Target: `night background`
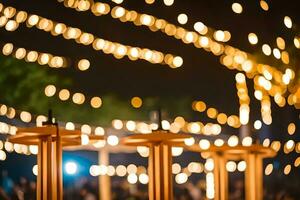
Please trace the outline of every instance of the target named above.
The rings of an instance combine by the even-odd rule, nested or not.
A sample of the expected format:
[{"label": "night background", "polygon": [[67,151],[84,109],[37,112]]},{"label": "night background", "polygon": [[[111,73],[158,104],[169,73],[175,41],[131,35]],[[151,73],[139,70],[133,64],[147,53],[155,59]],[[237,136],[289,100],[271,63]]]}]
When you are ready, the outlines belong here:
[{"label": "night background", "polygon": [[[1,48],[0,61],[0,172],[0,199],[35,199],[35,192],[33,168],[37,161],[30,149],[17,151],[15,146],[10,148],[5,145],[13,127],[34,127],[39,115],[47,115],[48,109],[52,109],[55,117],[61,126],[66,126],[71,121],[77,129],[83,130],[82,125],[88,125],[90,132],[101,126],[105,129],[105,135],[115,135],[119,137],[139,132],[138,128],[130,129],[127,121],[151,123],[156,123],[153,111],[161,108],[163,120],[168,120],[166,127],[172,131],[172,124],[179,116],[184,118],[186,124],[177,131],[189,133],[198,141],[204,138],[212,142],[218,138],[226,140],[233,135],[243,138],[245,133],[258,143],[271,147],[277,151],[277,157],[264,159],[264,199],[299,199],[300,177],[299,169],[300,163],[300,131],[300,77],[300,27],[299,2],[295,0],[286,1],[278,0],[255,1],[231,0],[222,1],[216,0],[174,0],[173,5],[167,6],[168,0],[125,0],[118,4],[118,0],[95,1],[85,0],[21,0],[0,0],[0,44]],[[271,123],[264,123],[261,111],[261,101],[255,97],[255,78],[244,70],[230,69],[222,63],[223,53],[216,55],[204,48],[200,48],[169,35],[166,31],[153,31],[144,25],[137,25],[132,22],[123,22],[110,14],[115,6],[154,16],[189,31],[195,31],[200,38],[204,35],[215,41],[214,32],[218,30],[230,32],[230,40],[218,42],[224,46],[228,45],[248,53],[255,62],[269,65],[283,74],[289,69],[293,71],[293,77],[286,86],[282,84],[283,92],[279,95],[284,103],[278,103],[273,95],[264,90],[271,104]],[[146,48],[182,58],[183,64],[177,68],[164,63],[151,63],[144,59],[130,60],[127,55],[121,58],[94,48],[93,44],[83,45],[80,41],[53,34],[53,27],[47,32],[27,23],[31,13],[71,27],[78,28],[83,32],[91,33],[95,37],[133,47]],[[64,199],[98,199],[98,175],[94,176],[90,175],[90,166],[98,164],[98,152],[78,149],[63,151],[64,187]],[[203,169],[190,175],[187,180],[181,183],[174,178],[174,196],[178,199],[208,199],[205,195],[205,156],[192,152],[184,151],[181,155],[173,158],[173,163],[180,163],[182,173],[187,171],[190,162],[197,162]],[[113,199],[147,199],[147,184],[136,181],[128,182],[128,175],[111,175]],[[7,56],[3,47],[10,42],[16,48],[24,48],[28,51],[44,52],[63,57],[66,67],[58,68],[41,65],[38,61],[30,62],[28,58],[17,58],[15,49]],[[114,146],[108,163],[115,168],[121,165],[127,166],[133,163],[137,166],[137,174],[144,173],[147,167],[147,158],[141,157],[141,153],[131,149],[127,152]],[[245,74],[249,99],[246,103],[250,108],[249,119],[246,125],[241,125],[239,121],[230,124],[229,116],[239,118],[240,101],[237,92],[236,77],[237,73]],[[229,175],[229,199],[244,199],[243,173],[237,169]],[[100,2],[110,6],[111,12],[96,17],[89,9],[82,11],[67,6],[79,1],[92,3]],[[26,11],[28,16],[11,31],[7,24],[9,19],[15,20],[17,11]],[[281,52],[282,59],[276,59],[273,50],[269,56],[261,48],[266,45]],[[202,22],[208,29],[208,33],[202,34],[193,29],[196,22]],[[207,126],[217,125],[220,130],[217,134],[206,133],[201,130]],[[77,169],[75,174],[68,174],[65,163],[76,163]],[[86,59],[90,62],[89,69],[83,71],[77,68],[82,59]],[[58,93],[63,89],[70,91],[70,97],[66,100],[61,100]],[[94,97],[101,97],[101,105],[95,108],[89,102]],[[74,103],[74,93],[84,94],[84,102]],[[252,45],[248,37],[248,33],[255,33],[259,41]],[[12,7],[17,10],[9,18],[5,12],[5,7]],[[235,2],[242,6],[242,13],[236,13],[232,7]],[[186,23],[181,24],[178,16],[183,13],[189,18]],[[286,26],[286,15],[292,20],[291,28]],[[278,150],[272,145],[274,141],[280,141],[281,145]],[[197,123],[201,131],[193,131],[193,123]],[[278,37],[284,40],[283,49],[278,44]],[[27,111],[30,115],[30,119],[26,116],[22,118],[22,111]],[[289,55],[288,63],[283,58],[283,51]],[[225,122],[216,115],[223,113],[226,117]],[[55,88],[54,94],[48,95],[50,86]],[[289,140],[293,144],[291,148],[285,146]],[[268,9],[262,6],[262,1],[268,5]],[[16,195],[17,191],[22,191],[23,195]],[[12,194],[6,196],[5,192]]]}]

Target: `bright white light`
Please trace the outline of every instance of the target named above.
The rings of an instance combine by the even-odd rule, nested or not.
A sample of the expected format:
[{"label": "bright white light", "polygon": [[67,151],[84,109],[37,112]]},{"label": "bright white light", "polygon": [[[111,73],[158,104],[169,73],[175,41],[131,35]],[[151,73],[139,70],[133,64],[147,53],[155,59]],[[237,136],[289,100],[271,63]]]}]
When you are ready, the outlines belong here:
[{"label": "bright white light", "polygon": [[108,135],[107,142],[108,144],[112,146],[114,146],[118,145],[119,141],[118,137],[114,135],[110,135],[109,137]]},{"label": "bright white light", "polygon": [[77,164],[73,162],[67,162],[65,165],[65,170],[67,174],[72,175],[76,173],[77,171]]},{"label": "bright white light", "polygon": [[254,123],[254,128],[257,130],[261,129],[262,126],[262,122],[260,120],[256,120]]},{"label": "bright white light", "polygon": [[33,174],[36,176],[38,175],[38,165],[34,165],[32,169]]}]

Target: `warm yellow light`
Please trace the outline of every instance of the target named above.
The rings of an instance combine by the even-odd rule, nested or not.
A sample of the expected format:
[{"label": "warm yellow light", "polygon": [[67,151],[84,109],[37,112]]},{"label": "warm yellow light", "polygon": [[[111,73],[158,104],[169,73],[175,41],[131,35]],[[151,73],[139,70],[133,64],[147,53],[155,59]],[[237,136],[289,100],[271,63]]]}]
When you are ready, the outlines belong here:
[{"label": "warm yellow light", "polygon": [[263,140],[263,146],[265,147],[269,147],[270,143],[270,139],[268,138],[267,138]]},{"label": "warm yellow light", "polygon": [[257,130],[261,129],[262,126],[262,122],[260,120],[256,120],[254,123],[254,128]]},{"label": "warm yellow light", "polygon": [[149,178],[147,174],[143,173],[139,175],[139,182],[142,184],[148,184],[149,180]]},{"label": "warm yellow light", "polygon": [[31,121],[32,117],[30,113],[25,111],[22,111],[20,114],[20,119],[24,122],[29,123]]},{"label": "warm yellow light", "polygon": [[224,41],[225,37],[225,33],[221,30],[217,30],[214,34],[214,38],[218,41]]},{"label": "warm yellow light", "polygon": [[274,151],[278,152],[280,150],[281,144],[279,141],[274,141],[271,143],[271,147]]},{"label": "warm yellow light", "polygon": [[71,122],[67,122],[65,126],[66,129],[69,130],[75,130],[75,126],[74,123]]},{"label": "warm yellow light", "polygon": [[262,0],[260,1],[260,5],[261,7],[264,11],[268,11],[269,9],[268,3],[266,1]]},{"label": "warm yellow light", "polygon": [[90,102],[91,106],[94,108],[100,108],[102,104],[102,101],[100,97],[93,97]]},{"label": "warm yellow light", "polygon": [[276,59],[280,59],[281,58],[281,54],[279,49],[275,48],[273,50],[273,54]]},{"label": "warm yellow light", "polygon": [[124,1],[122,0],[111,0],[114,2],[118,4],[120,4]]},{"label": "warm yellow light", "polygon": [[149,155],[149,148],[144,146],[138,146],[137,148],[137,152],[143,157],[148,157]]},{"label": "warm yellow light", "polygon": [[241,104],[240,109],[239,107],[240,122],[243,126],[244,125],[248,124],[249,120],[249,115],[250,109],[249,105],[245,104]]},{"label": "warm yellow light", "polygon": [[186,173],[180,173],[175,176],[175,180],[177,184],[184,184],[188,179],[188,177]]},{"label": "warm yellow light", "polygon": [[48,63],[50,59],[50,58],[49,54],[43,53],[41,54],[40,55],[38,59],[39,64],[44,65]]},{"label": "warm yellow light", "polygon": [[75,104],[83,104],[85,100],[85,96],[81,93],[77,93],[73,94],[73,95],[72,99]]},{"label": "warm yellow light", "polygon": [[186,14],[182,13],[178,15],[177,19],[179,23],[183,25],[184,24],[186,24],[188,20],[188,16]]},{"label": "warm yellow light", "polygon": [[141,98],[139,97],[133,97],[131,100],[131,105],[135,108],[139,108],[142,106],[142,102],[143,103]]},{"label": "warm yellow light", "polygon": [[299,167],[300,165],[300,157],[299,157],[295,160],[294,165],[295,167]]},{"label": "warm yellow light", "polygon": [[284,19],[284,23],[286,27],[290,29],[290,27],[291,29],[293,24],[291,18],[289,16],[285,16]]},{"label": "warm yellow light", "polygon": [[81,126],[81,132],[85,134],[91,134],[91,127],[89,125],[85,124]]},{"label": "warm yellow light", "polygon": [[248,40],[250,44],[254,45],[258,43],[258,38],[256,34],[254,33],[249,33],[248,36]]},{"label": "warm yellow light", "polygon": [[69,99],[70,95],[70,94],[69,90],[65,89],[61,89],[63,90],[60,90],[59,94],[59,98],[63,101],[65,101]]},{"label": "warm yellow light", "polygon": [[207,171],[212,171],[214,168],[214,160],[210,158],[208,159],[207,159],[204,166]]},{"label": "warm yellow light", "polygon": [[195,134],[200,132],[201,129],[200,124],[197,123],[197,122],[193,122],[189,124],[189,130],[191,133],[195,133]]},{"label": "warm yellow light", "polygon": [[23,59],[24,58],[26,54],[26,50],[23,48],[18,48],[15,53],[15,57],[18,59]]},{"label": "warm yellow light", "polygon": [[35,51],[29,51],[26,57],[26,60],[29,62],[35,62],[36,61],[38,57],[38,53]]},{"label": "warm yellow light", "polygon": [[7,43],[3,46],[2,51],[2,53],[5,55],[10,55],[12,53],[13,49],[13,44],[11,43]]},{"label": "warm yellow light", "polygon": [[127,121],[126,126],[126,128],[130,131],[134,131],[136,128],[136,123],[133,121]]},{"label": "warm yellow light", "polygon": [[6,23],[5,28],[7,31],[15,31],[18,27],[18,23],[14,20],[10,20]]},{"label": "warm yellow light", "polygon": [[201,22],[196,22],[194,25],[194,30],[201,34],[206,34],[207,30],[207,27]]},{"label": "warm yellow light", "polygon": [[171,148],[172,156],[176,157],[181,155],[183,152],[183,148],[181,147],[173,147]]},{"label": "warm yellow light", "polygon": [[295,47],[299,49],[300,47],[300,39],[296,37],[295,37],[293,41],[295,46]]},{"label": "warm yellow light", "polygon": [[6,160],[6,153],[2,150],[0,150],[0,161],[2,161]]},{"label": "warm yellow light", "polygon": [[220,113],[219,115],[218,113],[217,119],[218,123],[222,124],[226,124],[227,120],[227,115],[224,113]]},{"label": "warm yellow light", "polygon": [[210,142],[209,141],[205,139],[201,139],[199,142],[199,147],[204,150],[210,149],[209,148],[210,146]]},{"label": "warm yellow light", "polygon": [[287,175],[290,173],[291,169],[291,165],[289,164],[285,166],[284,170],[284,174]]},{"label": "warm yellow light", "polygon": [[242,5],[239,3],[233,3],[232,6],[233,13],[234,12],[238,14],[242,13],[243,9]]},{"label": "warm yellow light", "polygon": [[85,134],[82,134],[81,137],[81,145],[88,145],[89,143],[89,136]]},{"label": "warm yellow light", "polygon": [[108,144],[112,146],[115,146],[119,144],[119,138],[118,137],[114,135],[110,135],[109,137],[108,135],[107,142]]},{"label": "warm yellow light", "polygon": [[125,15],[125,9],[122,7],[116,7],[112,10],[116,11],[113,13],[116,14],[112,16],[115,16],[117,18],[119,18]]},{"label": "warm yellow light", "polygon": [[252,71],[253,67],[253,65],[252,61],[248,60],[246,60],[246,61],[242,63],[242,68],[245,72],[249,72]]},{"label": "warm yellow light", "polygon": [[279,49],[284,50],[285,48],[285,40],[281,37],[277,37],[276,40],[277,45]]},{"label": "warm yellow light", "polygon": [[243,73],[237,73],[235,77],[237,83],[244,83],[246,81],[245,76]]},{"label": "warm yellow light", "polygon": [[117,120],[113,120],[112,123],[113,127],[118,130],[122,129],[123,127],[123,122],[121,120],[115,119]]},{"label": "warm yellow light", "polygon": [[138,179],[137,175],[135,174],[129,174],[127,178],[127,180],[130,184],[134,184],[137,183]]},{"label": "warm yellow light", "polygon": [[36,176],[38,175],[38,165],[34,165],[32,169],[33,174]]},{"label": "warm yellow light", "polygon": [[181,67],[183,63],[183,59],[179,56],[178,56],[174,57],[174,58],[172,63],[175,68]]},{"label": "warm yellow light", "polygon": [[166,6],[170,6],[173,5],[174,1],[175,0],[165,0],[163,1]]},{"label": "warm yellow light", "polygon": [[215,197],[215,189],[214,174],[211,172],[210,172],[206,174],[206,195],[207,199],[214,199]]},{"label": "warm yellow light", "polygon": [[272,50],[270,46],[268,44],[264,44],[262,47],[262,50],[265,55],[270,56],[272,54]]},{"label": "warm yellow light", "polygon": [[240,161],[237,166],[238,171],[242,172],[245,171],[245,170],[247,166],[245,161]]},{"label": "warm yellow light", "polygon": [[27,21],[30,26],[33,26],[37,24],[39,20],[39,17],[36,15],[30,15]]},{"label": "warm yellow light", "polygon": [[90,64],[89,60],[85,59],[81,59],[78,63],[78,69],[82,71],[84,71],[88,69],[89,69],[90,65]]},{"label": "warm yellow light", "polygon": [[287,130],[288,130],[289,135],[293,135],[295,133],[296,129],[296,127],[294,123],[290,123],[288,126]]},{"label": "warm yellow light", "polygon": [[196,140],[192,137],[188,138],[184,140],[185,145],[190,146],[194,145],[195,141]]},{"label": "warm yellow light", "polygon": [[271,174],[273,170],[273,164],[268,164],[265,169],[265,175],[267,175],[267,176]]},{"label": "warm yellow light", "polygon": [[96,127],[94,131],[95,135],[104,135],[105,133],[105,132],[104,128],[100,127]]},{"label": "warm yellow light", "polygon": [[237,136],[233,135],[229,137],[228,141],[228,145],[232,147],[237,146],[239,142],[239,140]]},{"label": "warm yellow light", "polygon": [[248,137],[243,138],[242,143],[243,146],[251,146],[253,141],[251,137],[247,136]]},{"label": "warm yellow light", "polygon": [[219,147],[224,145],[224,140],[220,139],[216,139],[214,142],[214,145],[219,146]]},{"label": "warm yellow light", "polygon": [[175,163],[173,164],[172,165],[172,173],[175,174],[179,174],[181,171],[182,170],[180,164],[176,163]]},{"label": "warm yellow light", "polygon": [[117,175],[122,177],[126,175],[127,170],[125,166],[123,165],[118,165],[116,168],[116,173]]},{"label": "warm yellow light", "polygon": [[217,117],[218,111],[214,108],[208,108],[207,111],[207,115],[208,117],[213,119]]},{"label": "warm yellow light", "polygon": [[226,170],[229,172],[233,172],[236,170],[236,166],[237,167],[235,162],[233,161],[228,161],[226,164]]}]

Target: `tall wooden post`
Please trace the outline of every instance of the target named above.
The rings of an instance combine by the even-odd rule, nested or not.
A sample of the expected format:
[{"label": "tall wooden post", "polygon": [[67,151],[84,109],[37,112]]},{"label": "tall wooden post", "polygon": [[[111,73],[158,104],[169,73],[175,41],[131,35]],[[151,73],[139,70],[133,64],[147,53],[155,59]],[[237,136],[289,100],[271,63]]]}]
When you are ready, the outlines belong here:
[{"label": "tall wooden post", "polygon": [[254,153],[250,153],[250,154],[246,156],[246,161],[247,165],[245,173],[245,188],[247,192],[246,193],[246,200],[262,200],[263,198],[263,176],[262,171],[263,171],[262,167],[263,167],[262,158],[256,154]]},{"label": "tall wooden post", "polygon": [[148,190],[149,200],[173,200],[172,175],[172,155],[171,150],[172,146],[184,146],[184,140],[191,137],[191,136],[183,134],[176,134],[165,131],[159,130],[149,134],[137,134],[129,136],[123,138],[122,143],[126,145],[137,146],[146,146],[149,148],[148,169],[149,179]]},{"label": "tall wooden post", "polygon": [[228,198],[228,174],[226,170],[226,163],[227,161],[225,157],[220,153],[214,153],[212,157],[214,161],[214,169],[213,171],[214,175],[215,193],[215,199],[220,200],[227,200]]},{"label": "tall wooden post", "polygon": [[[111,200],[111,181],[110,176],[106,175],[100,175],[98,181],[99,179],[99,190],[100,196],[99,194],[100,200]],[[109,164],[109,152],[105,149],[100,149],[98,153],[98,159],[99,165],[103,165],[108,166]]]}]

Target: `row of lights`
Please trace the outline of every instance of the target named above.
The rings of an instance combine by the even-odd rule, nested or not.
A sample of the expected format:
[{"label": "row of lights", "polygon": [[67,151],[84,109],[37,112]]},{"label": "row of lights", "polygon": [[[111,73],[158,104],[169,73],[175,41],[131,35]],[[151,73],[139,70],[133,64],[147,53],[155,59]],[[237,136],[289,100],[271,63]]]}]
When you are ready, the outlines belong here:
[{"label": "row of lights", "polygon": [[40,65],[47,65],[50,67],[55,68],[59,68],[66,67],[69,65],[66,58],[61,56],[55,56],[49,53],[45,53],[34,51],[27,50],[24,48],[20,48],[16,47],[11,43],[7,43],[3,45],[2,50],[2,54],[6,56],[12,55],[16,58],[20,60],[24,60],[31,63],[36,62]]},{"label": "row of lights", "polygon": [[[28,15],[27,12],[23,19],[20,23],[26,23],[27,27],[30,28],[35,27],[46,32],[50,32],[53,36],[57,36],[62,35],[66,40],[73,39],[78,43],[84,45],[91,45],[95,50],[100,51],[100,50],[107,54],[112,54],[115,58],[120,59],[127,55],[130,60],[142,59],[155,64],[166,64],[173,68],[180,67],[183,63],[183,59],[179,56],[175,56],[171,54],[165,54],[156,50],[152,50],[145,48],[134,47],[125,45],[119,43],[113,42],[99,38],[94,35],[90,33],[84,32],[78,28],[68,26],[62,23],[52,21],[52,20],[35,15]],[[15,8],[11,7],[7,7],[5,8],[1,3],[3,12],[9,9],[9,15],[1,16],[7,19],[12,18],[15,14],[17,12]],[[13,28],[10,30],[12,31],[16,30],[18,27],[16,23],[12,23]],[[14,22],[16,20],[8,20]]]},{"label": "row of lights", "polygon": [[[72,99],[73,103],[80,105],[84,104],[86,101],[87,100],[86,95],[80,92],[76,92],[73,94],[71,94],[70,90],[66,89],[61,89],[58,91],[57,87],[54,85],[47,85],[44,90],[45,95],[48,97],[52,97],[56,95],[57,94],[59,99],[62,101],[66,101],[70,99]],[[90,106],[94,108],[99,108],[102,106],[103,102],[101,98],[97,96],[93,96],[95,97],[91,97],[89,101]],[[134,108],[139,108],[142,106],[143,102],[141,98],[136,96],[130,100],[131,106]]]},{"label": "row of lights", "polygon": [[239,116],[240,122],[243,126],[244,125],[248,124],[249,120],[250,107],[249,106],[250,102],[250,98],[249,98],[245,75],[242,73],[237,73],[235,77],[236,81],[237,94],[239,99],[240,108],[239,109]]},{"label": "row of lights", "polygon": [[[129,11],[119,6],[115,6],[111,11],[112,16],[119,19],[124,22],[128,21],[132,21],[136,25],[145,25],[149,27],[152,31],[161,30],[170,36],[173,36],[178,39],[182,39],[186,43],[194,43],[195,47],[203,48],[206,50],[211,51],[216,55],[227,55],[229,51],[234,53],[237,61],[236,64],[232,62],[230,58],[226,58],[227,62],[220,62],[230,68],[237,68],[244,71],[248,73],[257,71],[255,64],[253,61],[247,59],[248,55],[244,52],[229,46],[225,50],[223,45],[217,42],[212,41],[211,38],[198,35],[196,32],[191,32],[187,31],[181,27],[177,27],[172,24],[168,24],[165,20],[161,19],[156,19],[155,17],[145,14],[139,14],[134,11]],[[216,31],[214,35],[218,38],[217,40],[227,37],[225,33],[226,32]],[[199,23],[194,27],[198,27],[200,32],[206,30],[203,34],[207,34],[207,27],[204,25]],[[258,37],[254,34],[250,34],[251,41],[256,42]],[[269,67],[274,71],[280,75],[279,71],[272,67]],[[285,58],[288,60],[288,54],[283,53]],[[279,54],[275,49],[275,55]],[[244,67],[240,67],[243,63]],[[187,17],[183,17],[184,19]],[[238,66],[234,66],[234,64]]]},{"label": "row of lights", "polygon": [[224,113],[219,113],[219,111],[215,108],[212,107],[208,108],[207,107],[206,103],[202,101],[194,101],[192,104],[192,109],[195,111],[200,112],[204,112],[206,111],[207,116],[212,119],[217,119],[217,122],[222,125],[227,123],[230,126],[235,128],[239,128],[240,126],[239,117],[235,115],[232,115],[228,116]]},{"label": "row of lights", "polygon": [[[222,129],[220,125],[218,124],[208,123],[204,125],[202,122],[187,122],[183,117],[179,116],[175,118],[173,122],[169,122],[168,120],[163,120],[162,123],[162,127],[164,130],[168,130],[173,133],[178,133],[181,131],[189,133],[197,134],[212,135],[218,135],[220,134]],[[141,122],[131,120],[127,121],[123,121],[118,119],[116,119],[112,121],[112,127],[118,130],[123,130],[132,132],[136,132],[144,134],[147,134],[152,132],[152,130],[157,130],[159,125],[155,123],[151,123]]]},{"label": "row of lights", "polygon": [[[57,93],[60,100],[62,101],[66,101],[70,99],[71,98],[73,102],[74,103],[79,105],[83,104],[86,100],[86,99],[85,95],[79,92],[77,92],[73,94],[67,89],[62,89],[58,91],[57,90],[56,86],[52,85],[47,85],[45,88],[44,92],[47,97],[52,97]],[[89,100],[91,107],[96,108],[100,108],[102,105],[102,100],[100,97],[94,96],[96,97],[93,97]]]},{"label": "row of lights", "polygon": [[[176,26],[170,23],[163,19],[159,19],[153,16],[146,14],[139,13],[133,10],[130,11],[120,6],[116,6],[111,9],[109,5],[107,4],[97,2],[91,5],[86,3],[86,7],[82,10],[86,11],[90,9],[95,16],[105,15],[111,12],[112,17],[118,19],[122,22],[132,22],[139,27],[141,25],[148,26],[151,31],[155,31],[160,30],[170,36],[173,36],[178,39],[182,39],[183,41],[189,43],[185,39],[185,35],[192,32],[188,32],[184,29],[180,27],[177,28]],[[214,30],[206,26],[201,22],[196,22],[194,25],[194,29],[201,34],[204,35],[207,33],[213,32],[213,38],[218,41],[225,42],[229,41],[231,37],[230,31]],[[78,10],[78,4],[76,4],[76,1],[67,0],[63,1],[65,6]],[[180,24],[187,24],[188,18],[186,14],[183,13],[178,15],[177,19]],[[169,6],[175,2],[172,0],[165,0],[164,3]],[[152,0],[148,3],[155,3]],[[181,33],[175,34],[176,31]],[[186,37],[192,37],[187,35]]]}]

